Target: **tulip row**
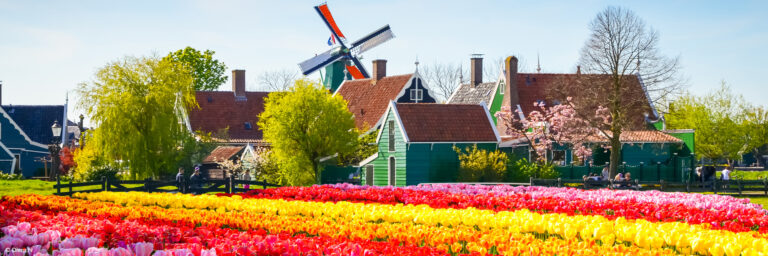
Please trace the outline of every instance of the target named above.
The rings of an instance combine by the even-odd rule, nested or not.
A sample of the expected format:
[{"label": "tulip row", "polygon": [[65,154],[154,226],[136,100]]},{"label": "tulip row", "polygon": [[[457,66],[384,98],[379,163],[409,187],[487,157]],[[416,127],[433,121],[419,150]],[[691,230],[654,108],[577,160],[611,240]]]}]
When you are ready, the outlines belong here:
[{"label": "tulip row", "polygon": [[[15,235],[19,238],[12,248],[27,248],[38,243],[37,235],[50,233],[69,237],[65,242],[75,237],[84,236],[89,237],[86,243],[79,241],[77,249],[107,254],[93,254],[97,255],[115,255],[128,244],[138,241],[150,241],[162,248],[153,255],[174,255],[169,253],[185,251],[202,252],[206,255],[214,255],[218,251],[220,255],[311,255],[330,254],[347,255],[351,254],[364,255],[394,254],[403,255],[443,255],[444,251],[428,247],[404,246],[382,242],[356,241],[323,237],[290,236],[286,234],[267,235],[263,230],[242,231],[234,229],[192,225],[161,220],[127,219],[123,221],[121,217],[102,215],[96,218],[82,214],[84,208],[76,207],[64,212],[50,211],[54,208],[25,206],[31,209],[49,211],[50,215],[43,214],[38,211],[29,211],[18,209],[23,207],[8,204],[8,209],[2,210],[4,232],[9,240]],[[33,230],[42,232],[34,235],[18,235],[18,226],[22,230]],[[22,220],[29,221],[32,225],[23,222],[16,225],[10,225],[6,223],[17,223]],[[114,249],[93,248],[100,244]],[[40,199],[61,199],[54,197],[41,197]],[[112,205],[109,209],[116,210],[121,207]],[[52,243],[53,247],[58,248],[59,243]],[[136,255],[150,255],[135,252]],[[207,246],[212,250],[203,250]],[[128,247],[132,253],[134,247]],[[200,256],[200,252],[192,254]]]},{"label": "tulip row", "polygon": [[[75,195],[91,200],[176,208],[215,209],[217,213],[245,220],[257,214],[272,216],[290,216],[306,221],[302,226],[292,227],[306,232],[307,228],[318,222],[335,228],[314,227],[310,229],[321,235],[345,234],[360,229],[386,229],[384,233],[401,241],[413,241],[415,235],[430,246],[438,246],[445,243],[452,244],[460,241],[470,244],[474,251],[484,252],[482,248],[506,248],[511,245],[503,241],[508,234],[522,235],[529,234],[556,236],[569,240],[600,241],[604,244],[630,243],[640,248],[660,249],[664,247],[674,247],[681,252],[712,253],[720,251],[739,252],[768,251],[768,240],[759,232],[744,232],[738,233],[722,230],[712,230],[709,224],[695,225],[676,222],[657,223],[644,220],[628,220],[622,217],[611,220],[601,216],[553,214],[542,214],[530,212],[526,209],[514,211],[494,211],[471,208],[461,209],[437,209],[424,205],[401,205],[367,204],[344,202],[312,202],[263,199],[250,199],[242,200],[240,196],[226,197],[136,193],[104,193]],[[252,227],[233,219],[228,224],[244,227]],[[439,234],[437,240],[423,238],[428,234]],[[496,242],[488,244],[476,238],[485,237]],[[363,239],[373,239],[379,237],[370,233]],[[390,227],[403,231],[399,237]],[[347,224],[353,224],[354,230],[346,229]],[[290,227],[271,227],[278,230]],[[462,236],[466,232],[471,235]]]},{"label": "tulip row", "polygon": [[[574,236],[562,238],[558,235],[536,235],[531,232],[522,232],[514,228],[497,228],[477,227],[456,222],[452,225],[428,225],[414,219],[386,220],[394,216],[390,205],[371,205],[366,211],[373,213],[380,211],[387,212],[389,217],[355,218],[343,213],[348,210],[360,214],[359,208],[367,205],[347,203],[331,204],[296,202],[287,202],[279,200],[242,200],[240,206],[234,203],[236,198],[219,198],[212,196],[195,196],[136,193],[97,193],[79,196],[89,197],[93,200],[108,200],[135,196],[143,199],[137,201],[145,206],[122,207],[109,203],[75,200],[57,200],[50,198],[17,197],[10,199],[19,204],[46,210],[69,210],[95,216],[105,216],[130,220],[139,219],[180,223],[187,225],[222,226],[244,230],[264,229],[270,233],[293,234],[308,234],[315,236],[362,241],[382,240],[401,246],[425,246],[447,252],[485,253],[496,252],[513,255],[522,253],[549,254],[624,255],[628,254],[643,255],[673,254],[670,249],[656,248],[652,249],[614,244],[613,237],[605,236],[602,240],[586,236],[586,230],[582,238]],[[185,205],[196,204],[200,209],[173,208],[171,201],[181,202]],[[239,207],[254,207],[264,204],[269,206],[263,210]],[[426,214],[424,220],[439,218],[442,216]],[[215,202],[230,199],[228,206]],[[317,204],[300,206],[295,203]],[[460,214],[465,210],[452,210]],[[421,210],[431,210],[425,206]],[[383,207],[376,210],[375,206]]]},{"label": "tulip row", "polygon": [[[566,199],[559,197],[532,196],[527,193],[509,193],[505,195],[498,195],[494,193],[479,193],[472,195],[465,193],[457,193],[439,190],[424,190],[417,187],[396,188],[390,187],[376,187],[345,185],[324,185],[308,187],[285,187],[261,190],[252,190],[240,196],[247,198],[255,198],[331,202],[343,201],[369,203],[394,204],[426,204],[433,208],[451,208],[462,209],[470,207],[500,211],[523,209],[539,212],[564,213],[570,215],[602,215],[609,219],[621,217],[629,219],[643,219],[654,222],[684,222],[690,224],[710,223],[713,229],[721,229],[738,232],[758,231],[762,233],[768,232],[768,216],[765,211],[746,207],[723,210],[702,209],[679,203],[657,199],[657,203],[632,199],[616,199],[604,197],[589,198],[581,197]],[[581,194],[582,190],[568,189],[573,192]]]},{"label": "tulip row", "polygon": [[[524,194],[536,199],[545,197],[550,198],[558,198],[564,200],[590,200],[596,202],[604,202],[610,199],[614,200],[644,202],[660,204],[668,203],[679,204],[700,209],[709,209],[725,211],[756,210],[765,213],[767,212],[759,205],[749,203],[749,199],[718,195],[709,195],[694,193],[684,193],[678,192],[674,193],[657,191],[611,190],[606,189],[594,190],[584,190],[575,188],[527,186],[496,186],[461,184],[425,184],[408,188],[416,190],[441,191],[474,195],[486,194],[505,195]],[[331,185],[340,188],[357,187],[349,184]]]}]

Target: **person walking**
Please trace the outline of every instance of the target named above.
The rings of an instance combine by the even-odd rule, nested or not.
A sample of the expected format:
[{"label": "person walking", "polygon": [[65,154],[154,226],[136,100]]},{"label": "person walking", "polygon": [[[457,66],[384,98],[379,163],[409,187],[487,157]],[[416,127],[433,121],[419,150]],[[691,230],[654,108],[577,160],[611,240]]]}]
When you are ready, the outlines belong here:
[{"label": "person walking", "polygon": [[199,194],[202,189],[202,185],[204,180],[200,173],[200,167],[196,166],[193,173],[190,177],[190,187],[192,191],[196,194]]},{"label": "person walking", "polygon": [[730,176],[731,172],[730,168],[731,168],[730,166],[726,166],[724,170],[721,173],[721,179],[725,181],[730,180]]}]

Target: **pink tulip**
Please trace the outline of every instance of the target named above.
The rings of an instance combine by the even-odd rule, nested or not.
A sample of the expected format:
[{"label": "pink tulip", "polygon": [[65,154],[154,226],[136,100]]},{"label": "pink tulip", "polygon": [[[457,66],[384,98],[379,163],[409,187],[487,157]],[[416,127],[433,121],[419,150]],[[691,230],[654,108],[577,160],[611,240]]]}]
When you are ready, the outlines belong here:
[{"label": "pink tulip", "polygon": [[50,248],[50,243],[46,243],[45,246],[40,245],[36,245],[29,247],[27,247],[27,251],[29,255],[34,255],[41,252],[45,252],[47,253],[49,246]]},{"label": "pink tulip", "polygon": [[81,250],[78,248],[71,248],[67,249],[53,250],[53,256],[83,256],[82,250]]},{"label": "pink tulip", "polygon": [[212,248],[213,249],[205,250],[201,250],[200,256],[217,256],[216,251],[216,250]]},{"label": "pink tulip", "polygon": [[101,248],[91,247],[85,251],[85,256],[110,256],[109,254],[109,250],[105,248]]},{"label": "pink tulip", "polygon": [[134,254],[129,250],[125,248],[112,248],[114,249],[110,249],[109,254],[111,256],[133,256]]},{"label": "pink tulip", "polygon": [[175,249],[173,252],[174,255],[177,256],[194,256],[194,254],[188,249]]},{"label": "pink tulip", "polygon": [[154,247],[153,243],[146,243],[138,242],[140,243],[135,243],[130,246],[136,256],[151,256],[153,249],[154,251]]},{"label": "pink tulip", "polygon": [[152,256],[174,256],[174,255],[173,251],[169,250],[157,250],[159,251],[155,251],[153,255],[152,253]]}]

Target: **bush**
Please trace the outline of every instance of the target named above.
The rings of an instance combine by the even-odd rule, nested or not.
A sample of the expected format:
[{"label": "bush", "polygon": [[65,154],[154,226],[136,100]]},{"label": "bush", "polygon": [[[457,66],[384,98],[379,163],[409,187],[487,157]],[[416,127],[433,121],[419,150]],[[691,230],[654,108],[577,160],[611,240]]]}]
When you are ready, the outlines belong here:
[{"label": "bush", "polygon": [[498,182],[503,181],[504,177],[506,176],[508,159],[506,153],[497,150],[491,151],[480,149],[479,150],[476,145],[470,148],[468,147],[465,152],[457,147],[454,147],[460,161],[460,165],[458,177],[458,181],[469,182]]},{"label": "bush", "polygon": [[21,180],[24,178],[23,175],[19,174],[10,174],[2,173],[0,170],[0,180]]},{"label": "bush", "polygon": [[535,178],[546,179],[553,179],[559,177],[559,172],[556,171],[553,164],[548,163],[541,165],[533,162],[529,162],[527,159],[523,158],[516,161],[510,166],[509,175],[508,179],[512,181],[519,182],[525,182],[529,181],[531,177]]}]

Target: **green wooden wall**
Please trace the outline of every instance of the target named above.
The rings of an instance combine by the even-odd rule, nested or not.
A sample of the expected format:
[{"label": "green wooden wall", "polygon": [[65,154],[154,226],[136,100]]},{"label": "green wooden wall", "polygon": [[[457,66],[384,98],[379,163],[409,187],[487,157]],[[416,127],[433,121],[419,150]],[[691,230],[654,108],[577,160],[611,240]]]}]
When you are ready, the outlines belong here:
[{"label": "green wooden wall", "polygon": [[[458,156],[454,149],[454,145],[462,149],[476,145],[472,143],[411,143],[407,148],[407,185],[416,185],[420,183],[449,182],[456,182],[459,166]],[[494,150],[498,147],[496,143],[481,143],[477,144],[479,149]]]},{"label": "green wooden wall", "polygon": [[494,124],[498,124],[497,119],[495,115],[498,111],[500,111],[503,101],[504,96],[503,93],[506,86],[502,80],[501,85],[497,86],[497,87],[493,101],[493,102],[489,103],[489,112],[494,122]]},{"label": "green wooden wall", "polygon": [[[393,112],[391,111],[387,113],[386,120],[382,126],[382,134],[378,144],[378,157],[370,163],[374,166],[374,176],[373,183],[377,186],[388,186],[388,162],[390,157],[395,157],[396,175],[396,186],[406,186],[406,146],[404,139]],[[394,121],[395,127],[395,152],[389,152],[389,136],[388,132],[390,121]],[[364,176],[362,180],[366,180]]]}]

